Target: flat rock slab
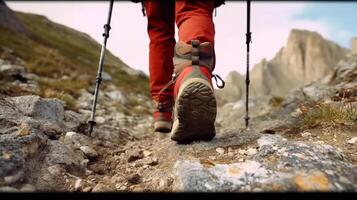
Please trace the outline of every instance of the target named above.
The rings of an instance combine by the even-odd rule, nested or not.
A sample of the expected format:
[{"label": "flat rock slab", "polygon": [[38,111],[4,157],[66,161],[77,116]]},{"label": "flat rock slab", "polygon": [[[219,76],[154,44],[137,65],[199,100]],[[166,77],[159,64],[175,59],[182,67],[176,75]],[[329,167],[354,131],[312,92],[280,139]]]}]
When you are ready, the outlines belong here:
[{"label": "flat rock slab", "polygon": [[175,191],[195,192],[246,191],[357,191],[357,167],[345,161],[343,154],[338,150],[328,145],[307,144],[307,143],[289,141],[278,135],[264,135],[258,139],[259,149],[258,153],[243,162],[228,164],[222,164],[206,165],[198,160],[179,160],[175,163],[174,172],[176,178],[174,186]]}]

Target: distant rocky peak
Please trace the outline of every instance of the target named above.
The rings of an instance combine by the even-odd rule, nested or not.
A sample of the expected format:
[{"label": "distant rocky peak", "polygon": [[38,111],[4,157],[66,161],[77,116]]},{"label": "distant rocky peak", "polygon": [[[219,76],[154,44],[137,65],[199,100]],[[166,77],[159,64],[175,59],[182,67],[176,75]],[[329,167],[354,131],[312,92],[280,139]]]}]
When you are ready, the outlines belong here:
[{"label": "distant rocky peak", "polygon": [[293,74],[299,78],[299,82],[306,84],[312,81],[315,81],[333,72],[333,70],[339,60],[340,60],[345,56],[348,51],[347,49],[341,47],[335,43],[324,38],[316,32],[303,30],[299,30],[293,29],[289,35],[288,40],[286,45],[281,52],[276,55],[272,62],[277,65],[281,65],[281,70],[288,74]]},{"label": "distant rocky peak", "polygon": [[235,71],[231,71],[227,76],[225,80],[228,82],[231,82],[235,80],[243,78],[243,74],[242,76],[239,72]]},{"label": "distant rocky peak", "polygon": [[[255,65],[250,73],[251,77],[251,96],[264,96],[268,95],[279,96],[284,96],[292,90],[310,83],[316,81],[320,80],[333,73],[338,62],[346,56],[349,50],[339,46],[339,45],[322,37],[319,33],[313,31],[292,29],[289,34],[286,45],[279,50],[272,60],[268,60],[264,59]],[[221,102],[230,102],[239,100],[245,95],[244,84],[244,76],[233,78],[228,75],[226,89],[218,92],[218,96],[222,95]],[[352,41],[353,50],[354,48],[357,54],[357,38]]]}]

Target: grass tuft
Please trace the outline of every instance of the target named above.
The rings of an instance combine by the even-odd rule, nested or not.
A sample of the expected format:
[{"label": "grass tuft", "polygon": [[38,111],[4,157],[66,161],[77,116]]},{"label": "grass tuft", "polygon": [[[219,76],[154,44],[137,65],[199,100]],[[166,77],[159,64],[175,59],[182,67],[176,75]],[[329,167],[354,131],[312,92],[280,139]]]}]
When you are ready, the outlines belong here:
[{"label": "grass tuft", "polygon": [[336,126],[342,124],[355,127],[357,126],[357,106],[350,103],[340,106],[329,104],[319,104],[311,108],[306,112],[301,115],[299,119],[299,125],[305,127],[313,127],[322,124],[328,124],[332,126]]},{"label": "grass tuft", "polygon": [[284,100],[284,99],[283,97],[275,96],[273,97],[269,100],[269,104],[274,107],[280,107],[282,104]]}]

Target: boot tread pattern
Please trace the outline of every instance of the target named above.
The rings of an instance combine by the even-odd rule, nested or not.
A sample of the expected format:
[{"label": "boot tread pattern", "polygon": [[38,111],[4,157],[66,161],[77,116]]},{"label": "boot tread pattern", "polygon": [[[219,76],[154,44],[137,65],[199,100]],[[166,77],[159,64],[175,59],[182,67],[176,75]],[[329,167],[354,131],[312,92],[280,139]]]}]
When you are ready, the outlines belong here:
[{"label": "boot tread pattern", "polygon": [[211,88],[207,85],[201,82],[194,82],[187,85],[183,90],[181,94],[178,98],[176,104],[175,112],[177,112],[177,124],[172,131],[171,138],[179,143],[188,143],[195,140],[211,140],[215,135],[215,129],[214,124],[216,116],[217,111],[216,100],[213,92]]}]

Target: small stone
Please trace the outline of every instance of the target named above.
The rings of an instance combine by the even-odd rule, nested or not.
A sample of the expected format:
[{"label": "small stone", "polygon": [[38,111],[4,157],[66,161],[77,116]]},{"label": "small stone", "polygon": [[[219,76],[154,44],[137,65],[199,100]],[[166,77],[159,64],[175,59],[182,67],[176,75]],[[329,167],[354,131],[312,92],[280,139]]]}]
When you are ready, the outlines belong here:
[{"label": "small stone", "polygon": [[165,182],[162,178],[159,182],[159,187],[162,188],[165,186]]},{"label": "small stone", "polygon": [[228,152],[233,152],[233,149],[230,147],[228,147]]},{"label": "small stone", "polygon": [[244,187],[244,191],[251,191],[251,187],[252,186],[248,185]]},{"label": "small stone", "polygon": [[264,190],[261,188],[255,188],[251,191],[256,192],[262,192]]},{"label": "small stone", "polygon": [[343,183],[347,184],[351,184],[349,180],[345,177],[344,176],[340,176],[339,178],[339,182],[340,181]]},{"label": "small stone", "polygon": [[158,160],[155,156],[153,159],[152,157],[152,161],[153,162],[149,163],[149,165],[154,166],[158,164]]},{"label": "small stone", "polygon": [[77,179],[74,186],[75,191],[79,191],[83,186],[83,180],[81,179]]},{"label": "small stone", "polygon": [[72,138],[73,135],[78,134],[75,132],[70,131],[72,132],[67,132],[66,135],[66,137]]},{"label": "small stone", "polygon": [[15,175],[9,176],[4,177],[4,180],[6,184],[11,184],[15,183],[19,181],[23,178],[24,174],[25,173],[21,170],[22,171],[18,171]]},{"label": "small stone", "polygon": [[141,176],[139,174],[135,173],[136,174],[133,174],[127,177],[127,181],[132,184],[137,184],[141,182]]},{"label": "small stone", "polygon": [[150,151],[144,150],[143,153],[144,157],[147,157],[151,155],[152,153]]},{"label": "small stone", "polygon": [[18,192],[18,189],[12,187],[6,186],[2,187],[0,187],[0,192]]},{"label": "small stone", "polygon": [[81,146],[80,149],[87,157],[92,158],[96,158],[98,155],[98,153],[92,148],[88,146]]},{"label": "small stone", "polygon": [[257,152],[258,151],[254,148],[249,148],[246,152],[246,153],[248,156],[255,155]]},{"label": "small stone", "polygon": [[238,154],[242,155],[246,154],[246,151],[242,149],[239,149],[238,152]]},{"label": "small stone", "polygon": [[85,160],[82,160],[80,164],[82,167],[82,168],[86,168],[88,166],[89,160],[87,159],[83,159]]},{"label": "small stone", "polygon": [[118,90],[113,90],[115,91],[107,92],[106,94],[110,99],[114,101],[118,101],[123,104],[127,104],[128,102],[128,100],[122,92]]},{"label": "small stone", "polygon": [[107,186],[102,183],[98,183],[92,190],[92,192],[104,192],[111,191],[111,189]]},{"label": "small stone", "polygon": [[119,190],[127,190],[127,186],[125,185],[121,185],[123,186],[120,186]]},{"label": "small stone", "polygon": [[228,152],[228,154],[226,154],[230,157],[233,157],[234,155],[234,153],[232,152]]},{"label": "small stone", "polygon": [[224,148],[218,147],[220,148],[216,148],[216,152],[220,154],[221,155],[223,155],[225,152]]},{"label": "small stone", "polygon": [[302,137],[307,137],[313,135],[309,132],[304,132],[302,133],[301,134]]},{"label": "small stone", "polygon": [[215,160],[217,158],[214,156],[209,156],[208,158],[211,160]]},{"label": "small stone", "polygon": [[298,153],[297,153],[293,154],[293,155],[301,159],[306,159],[306,156],[304,154]]},{"label": "small stone", "polygon": [[67,132],[65,136],[63,141],[65,145],[66,144],[72,144],[72,139],[75,134],[78,134],[75,132]]},{"label": "small stone", "polygon": [[85,171],[85,175],[88,176],[93,174],[93,171],[91,170],[86,169]]},{"label": "small stone", "polygon": [[33,185],[29,184],[26,184],[22,186],[20,190],[22,192],[32,192],[36,191],[36,189]]},{"label": "small stone", "polygon": [[104,117],[102,117],[98,116],[97,118],[96,116],[96,123],[101,124],[102,124],[106,121]]},{"label": "small stone", "polygon": [[89,186],[87,187],[86,187],[81,191],[86,192],[90,192],[92,189],[93,188]]},{"label": "small stone", "polygon": [[283,152],[281,155],[285,157],[289,157],[289,153],[287,152]]},{"label": "small stone", "polygon": [[20,136],[25,136],[30,134],[30,128],[28,124],[26,123],[21,123],[21,124],[18,131],[16,133],[17,136],[22,137]]},{"label": "small stone", "polygon": [[2,154],[3,159],[6,160],[10,160],[12,158],[13,154],[11,151],[3,151]]},{"label": "small stone", "polygon": [[317,144],[321,144],[319,145],[324,144],[324,142],[319,140],[319,141],[314,142]]},{"label": "small stone", "polygon": [[357,137],[354,137],[352,138],[346,142],[349,144],[355,144],[357,140]]},{"label": "small stone", "polygon": [[117,174],[113,176],[110,181],[113,183],[121,183],[125,181],[125,177],[119,174]]},{"label": "small stone", "polygon": [[132,185],[130,189],[134,192],[142,192],[143,190],[143,188],[139,185],[133,185],[133,187]]},{"label": "small stone", "polygon": [[103,183],[108,185],[111,184],[111,177],[109,176],[104,176],[102,179],[102,181]]},{"label": "small stone", "polygon": [[105,174],[106,172],[106,166],[102,164],[92,164],[94,165],[89,165],[88,168],[94,172],[98,174]]},{"label": "small stone", "polygon": [[129,156],[128,161],[128,162],[132,162],[143,158],[144,156],[143,152],[141,151],[137,152],[135,152],[135,153]]}]

